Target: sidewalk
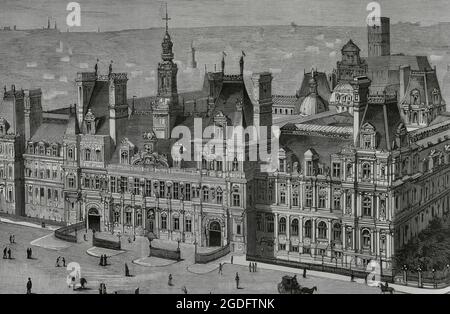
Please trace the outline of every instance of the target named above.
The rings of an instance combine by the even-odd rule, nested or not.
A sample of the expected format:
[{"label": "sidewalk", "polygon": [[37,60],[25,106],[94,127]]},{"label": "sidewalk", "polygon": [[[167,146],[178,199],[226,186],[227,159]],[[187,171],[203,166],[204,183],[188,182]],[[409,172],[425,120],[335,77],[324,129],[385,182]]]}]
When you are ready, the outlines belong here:
[{"label": "sidewalk", "polygon": [[[394,291],[412,294],[445,294],[450,293],[450,287],[439,289],[427,289],[414,287],[395,284],[390,284],[388,285],[396,290]],[[207,264],[195,264],[188,267],[189,271],[201,274],[210,272],[218,268],[219,261],[231,264],[231,255],[228,255],[220,260],[217,260]],[[257,267],[261,269],[274,270],[288,273],[292,273],[302,275],[304,270],[297,268],[293,268],[276,265],[257,262]],[[349,282],[351,277],[331,273],[308,270],[306,275],[309,277],[318,277],[344,281]],[[233,255],[233,264],[248,267],[249,261],[247,261],[245,255]],[[365,280],[360,278],[355,278],[355,283],[360,284],[365,284]],[[195,265],[199,265],[202,267],[192,267]]]},{"label": "sidewalk", "polygon": [[18,220],[14,220],[6,218],[0,217],[0,222],[5,223],[14,224],[29,227],[36,228],[53,231],[59,229],[60,227],[61,226],[57,226],[46,224],[46,228],[42,228],[42,226],[40,224],[23,221]]}]

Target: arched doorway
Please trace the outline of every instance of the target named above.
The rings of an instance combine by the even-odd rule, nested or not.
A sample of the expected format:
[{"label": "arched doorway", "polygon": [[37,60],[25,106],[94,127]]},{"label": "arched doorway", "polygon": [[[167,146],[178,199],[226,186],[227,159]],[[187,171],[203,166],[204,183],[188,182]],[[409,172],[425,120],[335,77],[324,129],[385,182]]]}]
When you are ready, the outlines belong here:
[{"label": "arched doorway", "polygon": [[99,232],[100,230],[100,215],[97,209],[95,208],[90,208],[88,212],[88,228],[97,231],[95,232]]},{"label": "arched doorway", "polygon": [[209,228],[209,245],[210,247],[214,247],[221,246],[221,227],[219,222],[215,221],[214,221],[210,223]]},{"label": "arched doorway", "polygon": [[147,232],[149,232],[154,233],[155,217],[154,210],[152,209],[148,209],[147,211],[147,215],[146,228]]}]

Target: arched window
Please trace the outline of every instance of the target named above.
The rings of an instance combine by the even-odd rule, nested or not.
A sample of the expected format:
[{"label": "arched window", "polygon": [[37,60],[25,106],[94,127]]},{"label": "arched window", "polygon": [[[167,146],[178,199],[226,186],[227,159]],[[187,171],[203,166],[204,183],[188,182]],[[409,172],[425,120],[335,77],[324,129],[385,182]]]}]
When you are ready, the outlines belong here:
[{"label": "arched window", "polygon": [[96,152],[96,161],[102,161],[101,151],[100,149],[96,149],[95,154]]},{"label": "arched window", "polygon": [[74,152],[73,148],[69,148],[68,151],[68,158],[71,160],[73,160],[74,156]]},{"label": "arched window", "polygon": [[39,146],[39,154],[41,155],[45,155],[45,148],[43,144],[42,144],[40,145]]},{"label": "arched window", "polygon": [[318,225],[318,238],[321,239],[326,239],[327,237],[327,226],[325,222],[321,221]]},{"label": "arched window", "polygon": [[237,157],[234,157],[232,168],[233,171],[238,171],[238,161]]},{"label": "arched window", "polygon": [[52,148],[52,156],[56,157],[57,155],[58,157],[58,147],[57,145],[53,145]]},{"label": "arched window", "polygon": [[298,219],[293,219],[291,223],[291,235],[294,236],[298,236],[299,234],[299,223]]},{"label": "arched window", "polygon": [[223,200],[223,192],[221,188],[219,187],[216,191],[216,200],[218,204],[222,204]]},{"label": "arched window", "polygon": [[370,231],[366,229],[362,231],[362,239],[363,243],[362,243],[364,248],[369,249],[370,249],[371,245],[371,238]]},{"label": "arched window", "polygon": [[286,218],[282,217],[279,220],[279,234],[286,234]]},{"label": "arched window", "polygon": [[91,150],[89,149],[85,149],[85,159],[86,161],[90,161],[91,159]]},{"label": "arched window", "polygon": [[363,199],[362,207],[363,209],[363,216],[371,216],[372,214],[372,201],[370,197],[366,196]]},{"label": "arched window", "polygon": [[164,213],[162,213],[161,216],[161,228],[162,230],[166,230],[167,228],[167,215]]},{"label": "arched window", "polygon": [[341,224],[337,223],[336,222],[333,226],[333,241],[339,243],[343,242],[342,241],[342,229]]},{"label": "arched window", "polygon": [[125,150],[121,152],[121,163],[124,164],[128,164],[128,151]]},{"label": "arched window", "polygon": [[202,169],[207,169],[207,161],[203,155],[202,158]]},{"label": "arched window", "polygon": [[312,232],[312,224],[311,220],[309,220],[305,222],[304,229],[304,234],[306,238],[311,238]]},{"label": "arched window", "polygon": [[113,214],[113,219],[114,223],[119,224],[120,224],[121,217],[119,216],[121,216],[120,213],[120,209],[116,208]]}]

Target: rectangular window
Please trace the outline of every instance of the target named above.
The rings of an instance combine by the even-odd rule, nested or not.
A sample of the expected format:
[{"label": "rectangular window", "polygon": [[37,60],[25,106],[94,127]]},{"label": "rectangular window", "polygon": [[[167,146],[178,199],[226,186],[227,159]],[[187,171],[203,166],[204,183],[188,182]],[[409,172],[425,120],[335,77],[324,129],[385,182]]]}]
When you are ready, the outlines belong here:
[{"label": "rectangular window", "polygon": [[191,199],[191,193],[190,184],[186,184],[185,187],[185,199],[186,201],[190,201]]},{"label": "rectangular window", "polygon": [[128,192],[128,178],[126,177],[121,177],[121,192],[125,193]]},{"label": "rectangular window", "polygon": [[285,251],[286,249],[286,245],[284,244],[279,244],[279,251]]},{"label": "rectangular window", "polygon": [[294,193],[293,196],[292,200],[293,204],[293,206],[298,206],[299,202],[299,198],[297,193]]},{"label": "rectangular window", "polygon": [[173,185],[173,198],[175,199],[179,199],[179,183],[177,182],[176,181]]},{"label": "rectangular window", "polygon": [[165,196],[165,184],[164,182],[160,182],[159,185],[159,196],[160,198],[164,198]]},{"label": "rectangular window", "polygon": [[95,179],[95,189],[98,190],[100,189],[100,180],[97,176]]},{"label": "rectangular window", "polygon": [[299,251],[299,247],[298,246],[294,246],[294,245],[290,247],[291,252],[295,252],[298,253]]},{"label": "rectangular window", "polygon": [[110,177],[110,185],[111,193],[115,193],[117,192],[116,185],[116,177]]},{"label": "rectangular window", "polygon": [[334,178],[340,178],[341,174],[341,164],[339,163],[333,163],[333,170],[332,174]]},{"label": "rectangular window", "polygon": [[241,235],[242,234],[241,225],[242,224],[238,224],[236,225],[237,235]]},{"label": "rectangular window", "polygon": [[39,204],[44,205],[45,197],[45,190],[44,188],[40,188],[40,197],[41,203]]},{"label": "rectangular window", "polygon": [[285,159],[279,159],[279,171],[281,172],[285,172]]},{"label": "rectangular window", "polygon": [[126,213],[125,211],[125,224],[130,225],[132,224],[132,215],[131,211],[127,211]]},{"label": "rectangular window", "polygon": [[306,188],[305,199],[305,206],[308,207],[312,207],[312,189],[308,187]]},{"label": "rectangular window", "polygon": [[233,206],[235,207],[239,207],[240,205],[240,195],[238,194],[233,194]]},{"label": "rectangular window", "polygon": [[161,229],[163,230],[167,230],[167,216],[163,215],[161,217]]},{"label": "rectangular window", "polygon": [[134,195],[140,195],[140,180],[139,178],[135,178],[134,181]]},{"label": "rectangular window", "polygon": [[333,206],[334,210],[341,210],[341,196],[339,195],[334,195],[333,200]]},{"label": "rectangular window", "polygon": [[145,180],[145,196],[151,196],[151,180]]},{"label": "rectangular window", "polygon": [[185,223],[185,231],[188,232],[192,232],[192,222],[191,218],[186,218]]},{"label": "rectangular window", "polygon": [[285,191],[281,191],[280,194],[280,203],[282,204],[286,204],[286,195]]},{"label": "rectangular window", "polygon": [[308,247],[303,247],[303,254],[311,254],[311,249]]}]

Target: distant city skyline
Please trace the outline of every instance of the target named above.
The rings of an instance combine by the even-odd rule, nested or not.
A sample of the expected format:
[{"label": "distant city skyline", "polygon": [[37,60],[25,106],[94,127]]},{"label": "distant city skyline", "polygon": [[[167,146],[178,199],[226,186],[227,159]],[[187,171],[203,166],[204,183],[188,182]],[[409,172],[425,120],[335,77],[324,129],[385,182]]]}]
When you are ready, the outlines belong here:
[{"label": "distant city skyline", "polygon": [[[248,0],[167,0],[170,15],[172,19],[170,23],[171,27],[183,28],[188,27],[231,26],[286,25],[292,22],[298,25],[351,26],[364,26],[368,12],[366,8],[370,0]],[[163,1],[155,0],[79,0],[81,7],[81,27],[72,27],[70,31],[100,31],[158,27],[163,27],[163,22],[161,18]],[[66,7],[69,1],[53,0],[1,0],[0,9],[0,27],[17,25],[18,29],[41,28],[47,25],[47,18],[51,17],[51,27],[56,22],[59,29],[64,31],[69,27],[65,24],[67,14]],[[400,22],[418,22],[424,25],[428,25],[440,22],[450,22],[450,0],[431,0],[426,2],[419,0],[380,0],[382,15],[391,17],[392,23]]]}]

